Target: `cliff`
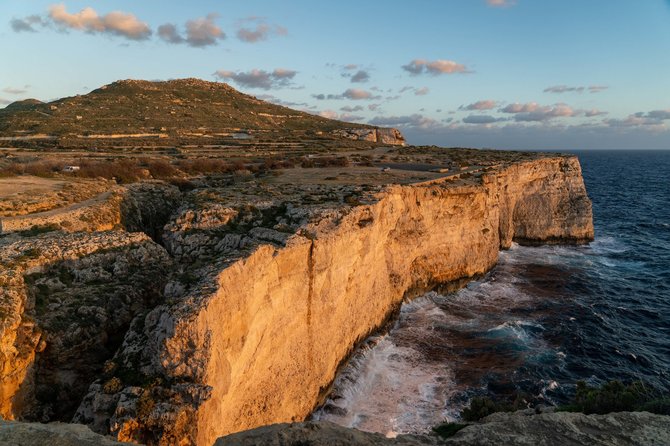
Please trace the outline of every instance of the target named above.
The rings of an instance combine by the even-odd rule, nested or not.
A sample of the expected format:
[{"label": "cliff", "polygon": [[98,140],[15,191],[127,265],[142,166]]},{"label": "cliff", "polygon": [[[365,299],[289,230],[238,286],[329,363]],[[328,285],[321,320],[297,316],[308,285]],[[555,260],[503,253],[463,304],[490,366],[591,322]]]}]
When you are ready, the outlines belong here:
[{"label": "cliff", "polygon": [[113,361],[120,370],[140,370],[143,380],[119,380],[121,390],[108,392],[100,381],[91,386],[74,419],[103,431],[107,425],[120,440],[165,444],[211,445],[218,436],[267,424],[304,419],[321,399],[342,363],[357,344],[391,317],[405,298],[434,286],[481,275],[496,264],[498,252],[513,243],[582,243],[593,239],[591,208],[577,158],[549,157],[479,171],[475,181],[459,181],[453,177],[405,186],[392,185],[345,198],[352,206],[297,207],[262,198],[235,207],[228,204],[204,205],[196,199],[182,209],[165,228],[163,240],[176,260],[193,265],[166,286],[165,304],[155,307],[142,321],[133,324]]},{"label": "cliff", "polygon": [[113,356],[133,318],[153,308],[162,300],[163,289],[173,262],[165,250],[147,236],[159,237],[160,231],[179,198],[179,192],[175,187],[157,182],[118,187],[93,199],[55,210],[3,219],[5,232],[0,242],[0,413],[4,419],[54,420],[69,421],[91,382],[102,373],[104,361]]}]

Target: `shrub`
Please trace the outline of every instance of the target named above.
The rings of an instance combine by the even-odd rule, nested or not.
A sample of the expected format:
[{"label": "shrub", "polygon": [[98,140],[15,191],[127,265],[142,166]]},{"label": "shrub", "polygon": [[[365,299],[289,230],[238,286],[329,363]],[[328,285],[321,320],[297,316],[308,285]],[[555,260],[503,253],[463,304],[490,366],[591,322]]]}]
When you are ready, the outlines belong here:
[{"label": "shrub", "polygon": [[433,432],[442,438],[448,438],[454,435],[459,431],[467,426],[467,424],[455,423],[450,422],[446,422],[433,428]]},{"label": "shrub", "polygon": [[469,407],[465,408],[461,411],[461,418],[465,421],[477,421],[487,416],[497,412],[510,412],[528,408],[530,397],[526,394],[521,392],[517,392],[513,395],[513,399],[507,399],[497,400],[487,397],[476,397],[471,400]]},{"label": "shrub", "polygon": [[640,380],[626,385],[617,380],[605,383],[600,387],[590,387],[583,381],[578,381],[574,401],[570,404],[560,407],[559,410],[573,412],[582,412],[588,414],[605,414],[613,412],[630,411],[647,411],[660,414],[670,414],[670,398],[662,396],[648,388]]},{"label": "shrub", "polygon": [[146,166],[149,171],[154,178],[160,178],[162,179],[175,177],[179,175],[179,170],[172,165],[168,162],[164,160],[154,160],[146,162]]}]

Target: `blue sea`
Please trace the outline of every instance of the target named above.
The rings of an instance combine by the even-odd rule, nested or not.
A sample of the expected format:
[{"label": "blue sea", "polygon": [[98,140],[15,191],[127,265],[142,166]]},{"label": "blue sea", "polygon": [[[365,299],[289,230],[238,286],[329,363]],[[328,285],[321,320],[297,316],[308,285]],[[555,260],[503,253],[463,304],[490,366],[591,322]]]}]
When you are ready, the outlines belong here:
[{"label": "blue sea", "polygon": [[424,432],[445,419],[455,419],[473,396],[485,395],[499,398],[525,392],[535,404],[561,404],[571,397],[578,379],[596,385],[614,379],[625,381],[640,380],[660,392],[670,392],[670,151],[593,151],[577,153],[594,211],[595,241],[587,246],[514,247],[500,254],[499,264],[485,277],[450,295],[429,293],[403,306],[398,320],[389,332],[369,339],[337,378],[328,402],[313,417],[385,434]]}]

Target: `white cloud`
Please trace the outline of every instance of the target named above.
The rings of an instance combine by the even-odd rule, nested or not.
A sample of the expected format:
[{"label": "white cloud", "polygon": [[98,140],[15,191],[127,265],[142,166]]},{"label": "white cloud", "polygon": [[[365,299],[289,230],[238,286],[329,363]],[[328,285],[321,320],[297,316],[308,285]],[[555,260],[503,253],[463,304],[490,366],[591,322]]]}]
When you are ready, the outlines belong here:
[{"label": "white cloud", "polygon": [[504,118],[496,118],[492,116],[488,115],[470,115],[462,119],[463,123],[472,124],[490,124],[504,120]]},{"label": "white cloud", "polygon": [[105,33],[117,35],[133,40],[141,40],[148,39],[152,33],[148,25],[138,19],[132,14],[116,11],[100,16],[92,7],[87,7],[76,13],[68,13],[64,4],[52,5],[49,9],[49,17],[56,25],[64,29],[74,29],[84,31],[90,33]]},{"label": "white cloud", "polygon": [[241,22],[250,22],[256,24],[253,28],[240,25],[236,34],[239,40],[248,43],[255,43],[266,40],[271,36],[284,36],[288,34],[287,29],[281,26],[269,24],[259,17],[249,17]]},{"label": "white cloud", "polygon": [[341,95],[345,98],[355,100],[364,100],[373,99],[373,94],[365,90],[357,89],[348,89]]},{"label": "white cloud", "polygon": [[459,109],[464,110],[489,110],[494,108],[499,104],[493,100],[482,100],[466,105],[460,106]]},{"label": "white cloud", "polygon": [[424,129],[440,127],[441,125],[438,121],[420,114],[411,114],[413,115],[395,116],[386,117],[378,116],[369,121],[370,124],[380,126],[389,126],[411,128],[419,128]]},{"label": "white cloud", "polygon": [[538,121],[545,121],[559,117],[573,117],[578,115],[579,113],[567,105],[565,104],[558,104],[551,106],[542,106],[535,102],[520,104],[518,103],[510,104],[500,110],[501,112],[514,114],[514,120],[519,121],[531,122]]},{"label": "white cloud", "polygon": [[201,47],[213,45],[217,43],[217,40],[226,38],[225,33],[213,21],[218,17],[217,14],[211,13],[206,16],[207,17],[190,20],[186,22],[186,41],[190,46],[197,47]]},{"label": "white cloud", "polygon": [[610,87],[599,85],[592,85],[587,87],[583,86],[576,86],[558,85],[555,86],[547,87],[543,91],[547,93],[557,93],[557,94],[574,92],[577,93],[582,93],[586,91],[593,93],[598,93],[604,91]]},{"label": "white cloud", "polygon": [[225,70],[219,70],[214,73],[215,77],[225,80],[230,80],[244,87],[251,88],[258,88],[267,90],[275,88],[287,87],[291,85],[291,81],[297,73],[296,71],[281,68],[277,68],[272,72],[256,69],[251,70],[247,72],[236,72]]},{"label": "white cloud", "polygon": [[401,67],[414,76],[426,73],[435,76],[445,74],[454,74],[461,73],[459,74],[472,73],[465,65],[449,60],[441,60],[429,61],[422,59],[414,59],[409,63]]}]

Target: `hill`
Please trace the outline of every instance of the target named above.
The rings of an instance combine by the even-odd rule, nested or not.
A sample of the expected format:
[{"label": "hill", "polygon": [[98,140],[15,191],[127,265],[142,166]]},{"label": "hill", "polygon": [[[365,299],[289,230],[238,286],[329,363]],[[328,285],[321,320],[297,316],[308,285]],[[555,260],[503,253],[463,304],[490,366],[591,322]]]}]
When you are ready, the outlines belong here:
[{"label": "hill", "polygon": [[118,145],[124,145],[123,140],[141,141],[140,145],[199,144],[213,144],[222,143],[221,139],[246,139],[250,137],[299,140],[306,137],[359,139],[377,142],[394,143],[392,135],[401,143],[401,135],[389,129],[378,132],[376,127],[333,120],[269,103],[238,91],[226,84],[195,79],[182,79],[156,82],[139,80],[123,80],[101,87],[87,94],[64,98],[48,103],[32,100],[16,102],[0,110],[0,136],[5,140],[27,141],[56,140],[61,144],[79,146],[84,141],[96,140],[96,145],[110,145],[109,139]]}]

